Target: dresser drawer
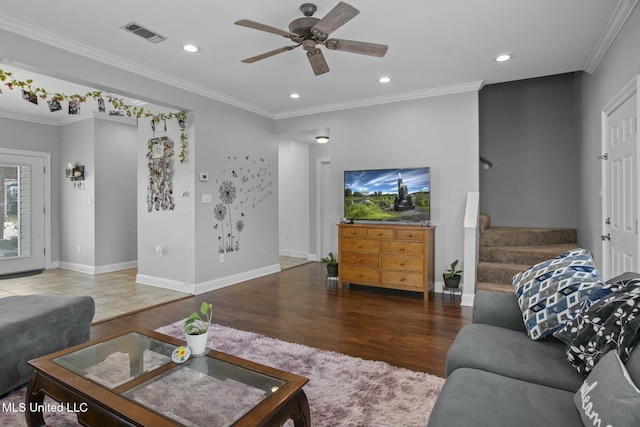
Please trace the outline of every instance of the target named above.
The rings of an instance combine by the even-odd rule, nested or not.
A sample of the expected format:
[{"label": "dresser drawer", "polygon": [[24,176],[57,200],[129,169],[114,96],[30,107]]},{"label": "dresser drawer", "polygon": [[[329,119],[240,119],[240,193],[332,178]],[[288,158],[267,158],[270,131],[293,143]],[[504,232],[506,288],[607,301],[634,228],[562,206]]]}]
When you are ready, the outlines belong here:
[{"label": "dresser drawer", "polygon": [[407,230],[395,229],[395,239],[399,240],[420,241],[425,241],[425,234],[423,230]]},{"label": "dresser drawer", "polygon": [[367,231],[367,237],[370,239],[393,239],[394,237],[394,230],[392,229],[374,228],[368,228]]},{"label": "dresser drawer", "polygon": [[382,271],[382,283],[387,286],[402,289],[422,291],[424,290],[424,274],[396,271]]},{"label": "dresser drawer", "polygon": [[380,275],[378,269],[373,269],[350,267],[341,267],[341,280],[351,283],[376,282],[380,282]]},{"label": "dresser drawer", "polygon": [[346,251],[362,253],[379,253],[380,245],[379,241],[375,240],[355,239],[343,239],[341,243],[342,245],[342,252]]},{"label": "dresser drawer", "polygon": [[341,237],[346,238],[353,237],[362,238],[366,238],[367,236],[367,229],[362,227],[356,227],[342,226],[340,229]]},{"label": "dresser drawer", "polygon": [[401,255],[383,255],[381,259],[381,268],[384,270],[400,270],[420,273],[424,272],[424,258],[420,257],[412,257]]},{"label": "dresser drawer", "polygon": [[380,262],[378,254],[366,254],[350,253],[346,252],[348,253],[343,253],[342,258],[340,261],[340,266],[351,266],[358,267],[373,268],[378,269],[380,266]]},{"label": "dresser drawer", "polygon": [[381,245],[381,252],[387,254],[397,254],[415,256],[424,256],[424,243],[413,242],[397,241],[383,241]]}]

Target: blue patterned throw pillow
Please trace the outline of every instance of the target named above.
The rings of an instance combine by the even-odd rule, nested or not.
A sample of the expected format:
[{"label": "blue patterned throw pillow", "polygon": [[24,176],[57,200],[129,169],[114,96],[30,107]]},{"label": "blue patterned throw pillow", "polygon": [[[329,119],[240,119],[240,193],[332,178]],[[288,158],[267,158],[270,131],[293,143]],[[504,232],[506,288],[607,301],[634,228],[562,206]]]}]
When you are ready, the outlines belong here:
[{"label": "blue patterned throw pillow", "polygon": [[610,289],[606,287],[594,264],[591,254],[587,249],[577,248],[561,254],[557,257],[538,264],[514,276],[513,285],[523,317],[524,323],[529,337],[535,341],[551,334],[572,319],[585,301],[596,301],[609,293]]}]

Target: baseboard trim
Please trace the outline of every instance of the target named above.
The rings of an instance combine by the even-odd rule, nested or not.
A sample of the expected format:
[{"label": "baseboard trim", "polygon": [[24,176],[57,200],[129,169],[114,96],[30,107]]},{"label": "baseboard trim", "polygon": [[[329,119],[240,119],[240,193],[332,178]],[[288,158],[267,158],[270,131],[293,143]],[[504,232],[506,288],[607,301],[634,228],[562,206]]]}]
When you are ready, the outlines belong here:
[{"label": "baseboard trim", "polygon": [[138,264],[137,259],[136,261],[132,261],[100,266],[92,266],[74,263],[64,262],[62,261],[58,262],[58,268],[74,271],[80,272],[93,275],[112,272],[129,269],[132,268],[136,268]]},{"label": "baseboard trim", "polygon": [[269,266],[217,279],[207,281],[195,284],[140,274],[136,275],[136,283],[144,284],[196,295],[239,283],[256,278],[275,273],[280,272],[280,264],[275,264]]}]

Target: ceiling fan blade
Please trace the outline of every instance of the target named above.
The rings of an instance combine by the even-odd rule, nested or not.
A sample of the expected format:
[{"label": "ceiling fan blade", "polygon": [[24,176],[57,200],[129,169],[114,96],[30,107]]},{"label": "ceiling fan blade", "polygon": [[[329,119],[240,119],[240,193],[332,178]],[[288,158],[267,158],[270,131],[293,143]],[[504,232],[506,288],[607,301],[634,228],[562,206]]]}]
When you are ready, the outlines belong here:
[{"label": "ceiling fan blade", "polygon": [[336,50],[378,57],[383,57],[386,53],[388,49],[387,45],[376,44],[372,43],[339,39],[329,39],[324,43],[327,48],[331,50]]},{"label": "ceiling fan blade", "polygon": [[299,44],[296,45],[283,47],[267,52],[248,58],[242,60],[241,62],[246,63],[253,63],[258,61],[275,55],[281,53],[291,50],[301,45]]},{"label": "ceiling fan blade", "polygon": [[327,37],[331,33],[359,14],[359,11],[347,3],[340,2],[323,18],[318,22],[315,25],[312,29],[312,33],[320,40]]},{"label": "ceiling fan blade", "polygon": [[267,32],[289,38],[295,41],[300,40],[300,38],[297,34],[287,31],[276,28],[271,26],[246,19],[241,20],[237,21],[233,24],[241,26]]},{"label": "ceiling fan blade", "polygon": [[326,73],[330,71],[327,63],[323,55],[321,50],[316,48],[314,51],[307,51],[307,55],[312,68],[316,76]]}]

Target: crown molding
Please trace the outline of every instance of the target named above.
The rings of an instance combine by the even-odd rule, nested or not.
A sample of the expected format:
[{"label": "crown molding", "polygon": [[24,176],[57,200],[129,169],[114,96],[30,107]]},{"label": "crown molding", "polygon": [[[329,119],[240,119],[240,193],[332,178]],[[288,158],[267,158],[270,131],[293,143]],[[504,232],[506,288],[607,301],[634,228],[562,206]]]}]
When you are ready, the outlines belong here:
[{"label": "crown molding", "polygon": [[18,20],[0,14],[0,28],[17,34],[90,59],[134,73],[183,90],[239,108],[273,119],[273,115],[267,111],[254,105],[229,96],[224,94],[165,73],[161,73],[154,69],[143,66],[108,53],[65,38]]},{"label": "crown molding", "polygon": [[338,103],[328,104],[321,106],[287,111],[275,114],[275,119],[282,119],[314,114],[371,106],[410,100],[469,92],[478,92],[484,85],[484,81],[476,81],[467,83],[445,86],[423,90],[402,93],[385,96],[375,97],[352,101]]},{"label": "crown molding", "polygon": [[25,115],[8,113],[6,112],[0,112],[0,118],[4,118],[14,120],[18,120],[47,125],[57,126],[61,124],[57,121],[53,120],[49,120],[42,118]]},{"label": "crown molding", "polygon": [[639,0],[620,0],[620,1],[615,11],[592,52],[584,67],[584,71],[590,74],[594,72],[612,44],[626,21],[633,11]]}]

